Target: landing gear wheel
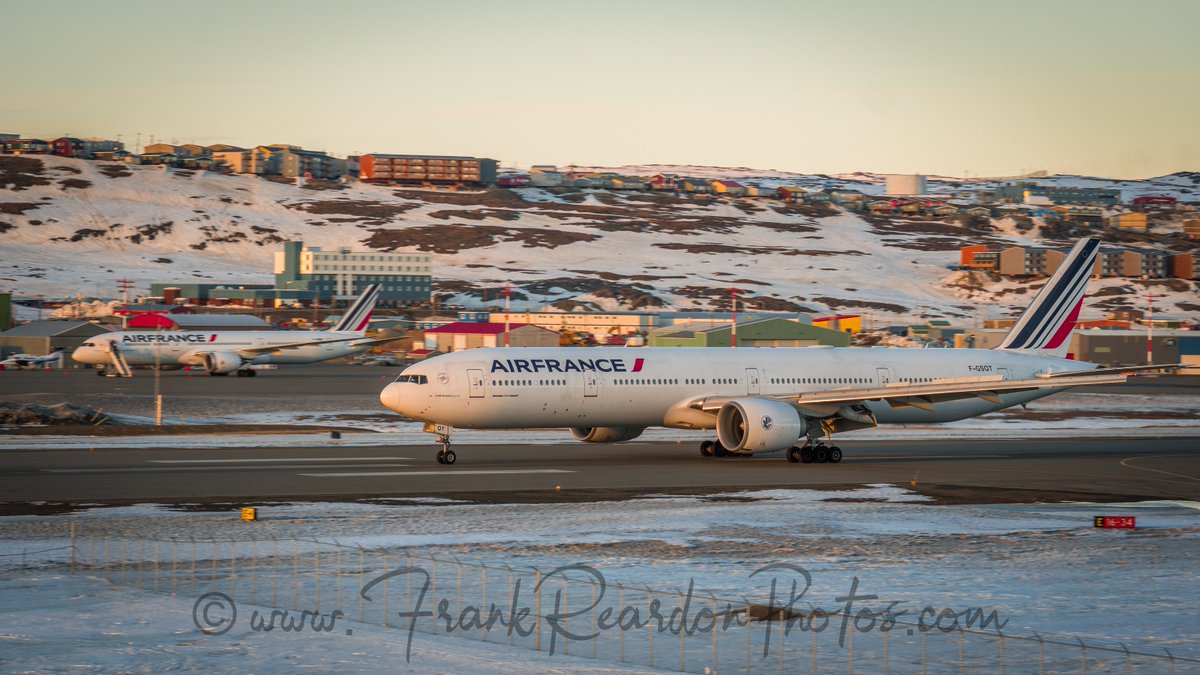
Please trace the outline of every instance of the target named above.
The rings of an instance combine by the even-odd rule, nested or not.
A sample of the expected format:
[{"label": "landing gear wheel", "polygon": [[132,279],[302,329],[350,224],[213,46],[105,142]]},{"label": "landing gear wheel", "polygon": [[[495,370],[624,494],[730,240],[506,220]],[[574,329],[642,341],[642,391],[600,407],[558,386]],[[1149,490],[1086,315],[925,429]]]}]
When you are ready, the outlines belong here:
[{"label": "landing gear wheel", "polygon": [[436,459],[437,463],[441,464],[445,464],[444,455],[443,451],[439,450],[436,456]]},{"label": "landing gear wheel", "polygon": [[843,454],[841,450],[836,446],[831,446],[829,449],[829,463],[840,463],[842,460]]},{"label": "landing gear wheel", "polygon": [[814,459],[815,463],[825,463],[829,461],[829,449],[824,446],[817,446],[814,451],[815,455]]},{"label": "landing gear wheel", "polygon": [[216,372],[210,371],[208,376],[216,376],[223,377],[228,375],[228,373],[226,372]]},{"label": "landing gear wheel", "polygon": [[801,448],[794,446],[787,450],[786,456],[789,463],[799,463],[803,460],[801,458],[803,451]]},{"label": "landing gear wheel", "polygon": [[448,465],[453,465],[456,461],[456,453],[452,450],[447,449],[442,453],[441,458],[441,463]]},{"label": "landing gear wheel", "polygon": [[713,450],[714,441],[708,441],[706,440],[700,444],[700,452],[701,456],[706,457],[712,457],[714,453]]},{"label": "landing gear wheel", "polygon": [[799,455],[801,463],[813,463],[815,456],[814,449],[810,446],[805,446],[800,451]]},{"label": "landing gear wheel", "polygon": [[726,448],[718,441],[714,441],[712,447],[712,452],[715,457],[725,457],[730,454]]}]

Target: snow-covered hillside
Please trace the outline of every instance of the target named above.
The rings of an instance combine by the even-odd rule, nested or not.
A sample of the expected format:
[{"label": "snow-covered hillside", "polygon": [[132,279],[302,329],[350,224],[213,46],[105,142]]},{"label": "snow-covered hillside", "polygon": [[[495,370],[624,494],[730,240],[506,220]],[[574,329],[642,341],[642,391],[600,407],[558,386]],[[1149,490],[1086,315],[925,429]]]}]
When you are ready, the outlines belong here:
[{"label": "snow-covered hillside", "polygon": [[[948,220],[908,220],[861,216],[834,207],[786,205],[774,200],[691,199],[662,194],[530,188],[457,193],[353,185],[343,189],[311,189],[250,177],[56,158],[0,156],[0,288],[22,295],[114,297],[117,278],[132,278],[144,294],[152,282],[269,283],[274,253],[285,240],[300,239],[310,246],[389,250],[411,246],[433,253],[436,291],[446,300],[470,306],[495,303],[499,286],[514,284],[514,307],[727,309],[730,286],[745,290],[748,309],[865,312],[883,320],[941,316],[965,318],[1004,316],[1028,302],[1028,288],[1012,282],[973,278],[954,271],[962,244],[993,242],[1034,243],[1040,232],[999,221],[969,228]],[[629,173],[717,174],[757,182],[828,184],[880,192],[882,177],[866,174],[832,177],[696,167],[621,167]],[[1092,290],[1113,305],[1134,304],[1146,282],[1181,310],[1196,309],[1196,285],[1177,281],[1137,282],[1117,279],[1094,282]],[[1130,190],[1159,193],[1168,177]]]}]

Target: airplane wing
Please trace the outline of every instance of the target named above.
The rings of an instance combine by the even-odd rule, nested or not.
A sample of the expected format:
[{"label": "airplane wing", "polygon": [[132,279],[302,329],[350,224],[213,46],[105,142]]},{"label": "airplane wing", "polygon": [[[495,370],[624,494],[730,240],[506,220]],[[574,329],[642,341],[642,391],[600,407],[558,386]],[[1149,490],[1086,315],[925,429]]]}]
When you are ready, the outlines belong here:
[{"label": "airplane wing", "polygon": [[329,339],[302,341],[280,344],[241,348],[232,351],[246,359],[251,359],[261,355],[277,351],[297,348],[307,346],[346,342],[363,339],[360,336],[350,336],[352,337]]},{"label": "airplane wing", "polygon": [[[1023,380],[1006,380],[999,376],[944,379],[925,383],[891,383],[881,387],[861,388],[853,387],[795,394],[756,396],[790,403],[804,413],[814,416],[827,416],[839,412],[843,407],[873,401],[884,401],[894,408],[912,407],[931,412],[935,403],[972,398],[979,398],[992,403],[1001,403],[1000,394],[1032,390],[1123,383],[1131,372],[1168,369],[1175,365],[1161,365],[1056,373]],[[694,409],[715,413],[728,402],[746,396],[713,396],[695,400],[689,406]]]}]

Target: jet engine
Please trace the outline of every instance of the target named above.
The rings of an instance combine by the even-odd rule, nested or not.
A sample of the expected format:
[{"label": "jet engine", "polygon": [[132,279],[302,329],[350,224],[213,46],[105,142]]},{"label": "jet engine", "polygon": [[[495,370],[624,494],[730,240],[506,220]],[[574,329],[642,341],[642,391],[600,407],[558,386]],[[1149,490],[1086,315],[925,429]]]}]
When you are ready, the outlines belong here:
[{"label": "jet engine", "polygon": [[210,374],[217,375],[224,375],[237,370],[243,365],[243,359],[238,354],[226,352],[215,352],[203,354],[203,366]]},{"label": "jet engine", "polygon": [[806,434],[808,424],[795,407],[785,402],[761,399],[736,399],[725,404],[719,409],[716,428],[720,443],[730,452],[740,453],[766,452],[783,450],[795,445],[800,438]]},{"label": "jet engine", "polygon": [[643,434],[644,428],[632,427],[577,427],[569,429],[573,436],[580,441],[592,443],[610,443],[632,440]]}]

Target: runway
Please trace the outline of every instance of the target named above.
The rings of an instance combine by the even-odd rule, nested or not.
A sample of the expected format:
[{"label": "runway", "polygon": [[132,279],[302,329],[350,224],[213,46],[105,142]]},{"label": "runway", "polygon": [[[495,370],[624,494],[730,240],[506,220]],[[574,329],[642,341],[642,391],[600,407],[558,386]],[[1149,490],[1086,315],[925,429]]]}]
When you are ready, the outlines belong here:
[{"label": "runway", "polygon": [[0,453],[0,490],[8,513],[37,511],[37,503],[245,503],[285,501],[439,497],[491,502],[602,500],[660,493],[710,493],[767,488],[827,488],[882,483],[917,486],[917,490],[950,502],[1172,499],[1200,500],[1200,438],[1126,439],[1088,439],[891,442],[840,442],[847,458],[840,464],[789,464],[780,455],[743,458],[705,459],[688,443],[634,443],[611,446],[581,445],[459,445],[459,462],[451,467],[436,464],[434,446],[270,448],[259,447],[205,448],[203,436],[195,438],[196,447],[169,449],[133,449],[14,451]]}]

